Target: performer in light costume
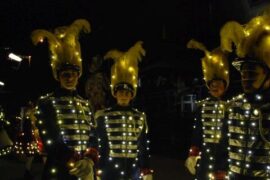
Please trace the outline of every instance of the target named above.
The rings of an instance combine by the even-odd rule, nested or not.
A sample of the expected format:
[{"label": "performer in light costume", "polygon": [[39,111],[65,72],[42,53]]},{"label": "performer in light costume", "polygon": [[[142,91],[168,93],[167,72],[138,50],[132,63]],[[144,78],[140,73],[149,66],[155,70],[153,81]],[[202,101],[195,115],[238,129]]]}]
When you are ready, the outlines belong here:
[{"label": "performer in light costume", "polygon": [[13,149],[14,153],[25,156],[29,157],[33,156],[38,153],[37,139],[35,136],[34,132],[35,122],[33,114],[34,109],[34,105],[32,108],[32,104],[29,103],[29,104],[23,107],[21,107],[20,117],[17,118],[20,120],[19,125],[19,132],[16,132],[17,134]]},{"label": "performer in light costume", "polygon": [[37,129],[35,125],[36,120],[34,115],[35,109],[34,105],[30,100],[25,106],[21,107],[20,117],[16,117],[19,121],[17,127],[18,125],[19,131],[15,133],[18,135],[14,141],[15,142],[12,150],[16,155],[17,156],[25,160],[25,168],[24,179],[30,179],[28,180],[34,179],[33,175],[31,173],[32,163],[34,159],[35,156],[39,153],[38,146],[38,141],[39,137],[36,133]]},{"label": "performer in light costume", "polygon": [[[190,151],[189,156],[186,161],[186,166],[192,174],[195,174],[197,180],[220,179],[226,179],[227,163],[226,155],[227,153],[226,146],[220,142],[224,136],[224,124],[226,120],[224,116],[226,103],[224,100],[224,96],[229,84],[229,68],[226,54],[219,48],[214,49],[212,52],[208,51],[204,45],[194,40],[190,40],[187,45],[188,48],[198,49],[203,51],[205,55],[202,59],[202,69],[207,89],[208,88],[210,96],[201,101],[197,102],[198,108],[198,113],[196,113]],[[199,162],[196,160],[200,159]]]},{"label": "performer in light costume", "polygon": [[11,153],[13,143],[9,136],[8,135],[6,129],[9,125],[10,127],[10,122],[7,120],[3,109],[1,105],[0,106],[0,157],[3,156],[5,156]]},{"label": "performer in light costume", "polygon": [[149,140],[147,140],[148,128],[145,114],[139,111],[131,106],[131,100],[135,98],[138,84],[138,62],[142,60],[142,56],[145,56],[145,51],[142,46],[142,42],[140,40],[126,52],[121,52],[117,50],[111,50],[105,55],[105,59],[114,59],[114,63],[111,69],[111,92],[117,103],[113,106],[107,109],[101,110],[96,113],[95,117],[97,124],[97,132],[99,145],[100,159],[98,166],[101,180],[134,180],[142,178],[147,179],[152,179],[153,170],[150,169],[149,164]]},{"label": "performer in light costume", "polygon": [[229,173],[230,179],[237,180],[255,180],[270,179],[270,145],[269,141],[270,131],[270,123],[269,119],[270,115],[270,90],[270,80],[269,76],[270,68],[270,18],[267,14],[261,16],[255,17],[246,24],[242,25],[235,21],[227,22],[222,28],[220,33],[221,35],[222,48],[229,52],[233,51],[232,44],[236,49],[236,54],[238,57],[233,63],[236,69],[240,72],[242,88],[244,93],[232,98],[229,104],[228,111],[228,134],[229,166]]},{"label": "performer in light costume", "polygon": [[81,51],[78,36],[82,29],[85,33],[90,33],[90,25],[88,21],[83,19],[78,19],[72,23],[69,27],[62,27],[55,29],[54,34],[45,30],[37,30],[33,31],[32,36],[33,43],[36,44],[47,38],[49,44],[51,55],[51,65],[54,78],[59,82],[59,87],[52,93],[40,98],[37,105],[37,123],[47,156],[47,160],[45,164],[43,176],[43,180],[56,179],[66,180],[69,179],[85,179],[89,180],[93,179],[94,173],[93,167],[97,160],[98,155],[97,150],[93,147],[96,141],[93,132],[93,124],[92,111],[89,105],[89,102],[78,95],[76,88],[79,78],[82,74],[82,66]]}]

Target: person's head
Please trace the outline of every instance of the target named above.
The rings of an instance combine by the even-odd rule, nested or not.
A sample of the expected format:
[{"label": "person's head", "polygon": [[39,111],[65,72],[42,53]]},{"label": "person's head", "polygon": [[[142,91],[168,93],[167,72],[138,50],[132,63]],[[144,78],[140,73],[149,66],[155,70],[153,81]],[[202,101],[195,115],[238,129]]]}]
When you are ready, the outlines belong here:
[{"label": "person's head", "polygon": [[83,75],[82,74],[82,64],[83,60],[81,56],[81,48],[79,40],[79,36],[81,31],[85,33],[89,33],[91,29],[90,28],[90,23],[85,19],[77,19],[69,26],[60,26],[55,28],[53,32],[42,29],[37,29],[32,32],[31,37],[33,44],[36,45],[42,42],[46,39],[48,43],[50,52],[50,63],[52,70],[53,76],[55,80],[59,81],[59,73],[61,68],[63,64],[76,65],[79,69],[79,76]]},{"label": "person's head", "polygon": [[120,84],[116,84],[113,91],[113,95],[116,100],[118,105],[122,106],[126,106],[130,105],[131,100],[134,98],[134,91],[133,86],[127,83],[118,83]]},{"label": "person's head", "polygon": [[130,48],[125,52],[124,52],[114,49],[107,52],[104,57],[104,60],[109,59],[113,59],[114,63],[111,67],[111,83],[110,81],[111,93],[114,98],[115,94],[118,89],[126,89],[132,92],[133,99],[136,95],[139,84],[138,72],[139,70],[138,64],[142,61],[143,56],[145,56],[145,51],[142,45],[143,43],[142,41],[138,41]]},{"label": "person's head", "polygon": [[209,91],[210,95],[216,98],[221,98],[224,94],[228,87],[230,82],[229,75],[229,69],[228,56],[227,52],[225,52],[219,47],[216,48],[211,51],[207,50],[206,46],[203,44],[193,39],[192,39],[187,43],[187,47],[190,48],[199,50],[203,51],[205,55],[201,60],[202,66],[203,78],[206,84],[205,84]]},{"label": "person's head", "polygon": [[131,101],[133,98],[133,93],[131,91],[124,89],[120,89],[116,91],[114,95],[114,96],[116,99],[118,105],[123,106],[129,106]]},{"label": "person's head", "polygon": [[214,79],[208,82],[208,84],[209,94],[210,92],[211,96],[216,97],[214,98],[219,98],[223,96],[226,90],[226,84],[225,80],[219,79]]},{"label": "person's head", "polygon": [[79,76],[79,72],[77,70],[71,69],[64,69],[60,71],[59,70],[58,77],[60,84],[61,88],[63,88],[69,90],[75,90],[78,83]]},{"label": "person's head", "polygon": [[269,88],[269,85],[268,68],[267,68],[260,64],[256,63],[250,63],[246,62],[248,63],[243,63],[243,66],[242,64],[240,72],[241,74],[241,82],[244,93],[249,94],[257,92],[259,90],[263,90]]},{"label": "person's head", "polygon": [[233,52],[234,48],[237,58],[233,63],[234,67],[241,73],[241,78],[242,86],[244,93],[249,94],[257,93],[266,90],[269,86],[269,77],[268,77],[270,66],[270,33],[269,29],[270,21],[270,16],[266,14],[262,14],[264,15],[254,17],[248,22],[244,25],[240,24],[235,21],[230,21],[225,24],[222,28],[220,32],[221,42],[221,46],[224,51]]}]

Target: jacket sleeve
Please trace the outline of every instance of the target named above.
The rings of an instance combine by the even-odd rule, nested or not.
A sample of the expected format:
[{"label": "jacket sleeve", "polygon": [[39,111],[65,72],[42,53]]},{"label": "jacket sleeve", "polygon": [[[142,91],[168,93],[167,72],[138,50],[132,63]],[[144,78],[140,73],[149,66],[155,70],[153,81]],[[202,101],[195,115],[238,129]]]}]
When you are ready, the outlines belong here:
[{"label": "jacket sleeve", "polygon": [[37,104],[35,115],[37,119],[37,126],[44,150],[43,150],[47,155],[48,156],[52,156],[57,157],[53,160],[57,161],[66,162],[71,158],[74,156],[74,151],[70,150],[63,142],[56,124],[55,116],[54,112],[51,107],[50,101],[46,101],[46,99],[44,100],[40,100]]},{"label": "jacket sleeve", "polygon": [[144,120],[144,124],[141,135],[140,135],[138,143],[138,149],[139,151],[138,156],[139,166],[141,173],[142,176],[153,173],[153,171],[154,170],[150,169],[150,141],[148,135],[148,127],[146,117],[144,113],[143,114]]},{"label": "jacket sleeve", "polygon": [[106,153],[108,149],[107,144],[108,140],[106,135],[106,131],[104,121],[104,117],[105,116],[101,115],[103,111],[99,111],[95,113],[95,120],[97,125],[96,129],[97,141],[97,147],[99,154],[99,159],[97,167],[98,169],[102,169],[105,165],[106,161]]},{"label": "jacket sleeve", "polygon": [[196,111],[194,115],[193,129],[191,139],[191,144],[189,152],[189,156],[198,156],[201,150],[202,142],[203,131],[202,129],[201,112],[201,107],[199,107]]},{"label": "jacket sleeve", "polygon": [[222,126],[221,137],[220,143],[218,145],[216,149],[216,171],[223,171],[227,172],[228,170],[228,149],[229,143],[228,145],[229,140],[228,131],[228,121],[229,123],[228,112],[230,111],[225,110],[224,113],[224,117]]},{"label": "jacket sleeve", "polygon": [[99,159],[98,145],[97,134],[97,125],[94,118],[93,114],[91,112],[91,114],[90,118],[91,116],[90,125],[91,129],[89,134],[89,138],[88,147],[85,153],[84,152],[84,157],[87,157],[93,160],[96,165]]}]

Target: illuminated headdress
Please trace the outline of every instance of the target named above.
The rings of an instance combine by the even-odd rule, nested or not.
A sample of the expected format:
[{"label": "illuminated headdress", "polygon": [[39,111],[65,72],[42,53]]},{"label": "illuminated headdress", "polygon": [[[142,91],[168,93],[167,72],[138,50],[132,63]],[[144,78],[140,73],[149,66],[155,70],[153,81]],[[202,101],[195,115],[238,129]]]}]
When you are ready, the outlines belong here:
[{"label": "illuminated headdress", "polygon": [[265,67],[269,69],[270,67],[270,16],[266,15],[261,15],[263,16],[258,16],[252,19],[246,24],[242,26],[238,22],[232,21],[226,23],[222,28],[220,32],[221,40],[221,46],[224,51],[232,52],[232,44],[234,44],[236,48],[236,53],[239,58],[233,62],[233,64],[237,70],[241,70],[242,64],[245,62],[258,63]]},{"label": "illuminated headdress", "polygon": [[58,81],[58,72],[64,69],[73,69],[78,71],[81,77],[82,71],[82,66],[81,51],[80,44],[78,38],[80,31],[82,30],[86,33],[90,33],[90,25],[88,21],[83,19],[78,19],[73,22],[70,26],[59,27],[55,29],[54,33],[42,29],[34,30],[31,37],[33,42],[36,46],[38,42],[43,42],[46,37],[49,43],[49,47],[51,54],[51,65],[54,78]]},{"label": "illuminated headdress", "polygon": [[115,93],[118,89],[125,89],[130,91],[133,93],[133,97],[135,97],[137,91],[138,81],[138,62],[142,60],[142,56],[145,56],[145,51],[142,46],[143,41],[138,41],[137,43],[126,52],[122,52],[117,50],[112,50],[106,53],[106,54],[103,59],[113,59],[114,63],[111,68],[111,89],[113,97]]},{"label": "illuminated headdress", "polygon": [[198,49],[204,51],[205,55],[202,59],[202,69],[204,77],[204,79],[208,88],[209,82],[216,79],[224,80],[226,83],[226,88],[228,87],[229,83],[229,67],[227,57],[225,53],[219,48],[214,49],[212,52],[209,52],[203,44],[198,42],[194,40],[190,40],[187,45],[188,48]]}]

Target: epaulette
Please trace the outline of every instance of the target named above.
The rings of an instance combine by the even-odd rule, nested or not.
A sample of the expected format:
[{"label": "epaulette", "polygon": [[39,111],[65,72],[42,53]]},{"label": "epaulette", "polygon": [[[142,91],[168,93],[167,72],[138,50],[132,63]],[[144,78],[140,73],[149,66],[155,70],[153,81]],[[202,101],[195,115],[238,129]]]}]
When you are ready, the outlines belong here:
[{"label": "epaulette", "polygon": [[112,107],[107,107],[109,108],[105,108],[104,111],[104,112],[111,111]]},{"label": "epaulette", "polygon": [[95,112],[94,118],[97,119],[101,116],[104,115],[107,109],[101,109],[103,110],[99,110]]},{"label": "epaulette", "polygon": [[80,99],[87,100],[85,99],[81,96],[80,95],[76,95],[77,98]]},{"label": "epaulette", "polygon": [[241,94],[237,95],[233,97],[229,100],[227,100],[227,103],[231,103],[242,99],[244,98],[244,94]]},{"label": "epaulette", "polygon": [[50,98],[52,96],[53,96],[54,93],[48,93],[48,94],[41,96],[40,96],[39,100],[42,100]]},{"label": "epaulette", "polygon": [[194,103],[198,106],[203,106],[201,105],[208,101],[211,99],[208,97],[207,98],[197,101]]},{"label": "epaulette", "polygon": [[244,94],[241,94],[237,95],[228,100],[227,99],[227,103],[226,106],[229,107],[233,104],[240,100],[242,100],[244,98]]},{"label": "epaulette", "polygon": [[136,108],[132,108],[133,111],[137,113],[144,113],[140,111]]}]

